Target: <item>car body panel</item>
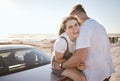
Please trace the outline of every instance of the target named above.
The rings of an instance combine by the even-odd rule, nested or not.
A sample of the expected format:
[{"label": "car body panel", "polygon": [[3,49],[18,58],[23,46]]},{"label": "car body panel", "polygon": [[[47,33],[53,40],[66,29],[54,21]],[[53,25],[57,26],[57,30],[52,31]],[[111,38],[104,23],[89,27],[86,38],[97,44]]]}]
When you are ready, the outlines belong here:
[{"label": "car body panel", "polygon": [[[42,58],[43,62],[45,62],[44,64],[37,66],[31,68],[18,71],[17,72],[15,68],[15,72],[13,72],[6,74],[0,76],[0,81],[58,81],[60,77],[57,76],[52,72],[51,67],[50,58],[49,58],[45,55],[44,57],[44,53],[39,55],[46,59],[43,60]],[[7,52],[8,52],[12,50],[12,52],[15,52],[17,51],[18,55],[20,55],[18,58],[17,56],[17,60],[24,60],[23,57],[24,56],[20,56],[22,55],[20,54],[25,55],[21,53],[24,53],[22,52],[19,53],[18,50],[21,49],[22,49],[22,50],[27,48],[30,49],[35,49],[33,48],[37,49],[34,47],[29,45],[0,45],[0,56],[4,57],[4,59],[9,61],[7,57],[8,56],[6,55],[11,55],[6,53]],[[11,67],[15,67],[19,65],[18,63],[18,65],[10,64],[9,65],[9,71],[11,71],[10,69]],[[23,61],[26,62],[22,64],[22,62],[20,65],[24,65],[24,67],[26,67],[25,64],[27,62]],[[38,50],[37,50],[39,54],[39,52],[39,51],[40,51],[40,53],[43,53],[39,50]],[[16,53],[14,53],[15,56]],[[11,63],[13,62],[8,62]],[[5,55],[3,54],[7,54]]]},{"label": "car body panel", "polygon": [[32,69],[27,70],[16,73],[15,73],[8,75],[2,76],[0,77],[0,81],[51,81],[51,73],[50,64],[49,64],[47,65],[46,65]]}]

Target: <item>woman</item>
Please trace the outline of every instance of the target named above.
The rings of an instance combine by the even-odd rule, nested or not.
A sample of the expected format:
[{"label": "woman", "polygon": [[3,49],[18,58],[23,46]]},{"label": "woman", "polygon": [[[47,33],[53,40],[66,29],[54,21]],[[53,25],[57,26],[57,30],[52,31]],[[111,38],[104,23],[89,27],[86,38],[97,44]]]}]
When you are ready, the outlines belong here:
[{"label": "woman", "polygon": [[[75,51],[76,43],[76,39],[79,35],[80,28],[80,24],[77,19],[78,18],[76,18],[72,16],[69,16],[65,18],[62,22],[60,26],[59,35],[60,37],[55,41],[53,55],[52,62],[52,66],[53,72],[57,74],[58,75],[66,76],[67,77],[73,80],[74,81],[85,81],[85,77],[81,70],[85,68],[85,64],[83,63],[79,63],[81,64],[77,67],[73,67],[65,69],[62,68],[62,67],[58,69],[58,68],[54,65],[59,64],[61,66],[62,62],[63,62],[69,59],[69,57],[65,58],[64,57],[65,53],[67,49],[67,47],[69,48],[69,52],[74,53]],[[80,70],[77,69],[79,68]],[[68,42],[68,46],[67,44]],[[57,68],[57,70],[55,69]]]}]

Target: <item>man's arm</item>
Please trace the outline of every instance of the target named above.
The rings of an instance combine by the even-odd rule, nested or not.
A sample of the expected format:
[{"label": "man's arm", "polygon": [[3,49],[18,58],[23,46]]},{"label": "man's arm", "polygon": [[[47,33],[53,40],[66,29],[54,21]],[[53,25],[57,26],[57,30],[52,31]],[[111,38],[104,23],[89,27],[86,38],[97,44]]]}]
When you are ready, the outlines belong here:
[{"label": "man's arm", "polygon": [[80,63],[85,61],[87,57],[88,53],[88,48],[79,48],[81,49],[77,49],[73,55],[74,56],[70,56],[72,57],[70,58],[62,64],[62,68],[65,68],[74,67],[80,64]]}]

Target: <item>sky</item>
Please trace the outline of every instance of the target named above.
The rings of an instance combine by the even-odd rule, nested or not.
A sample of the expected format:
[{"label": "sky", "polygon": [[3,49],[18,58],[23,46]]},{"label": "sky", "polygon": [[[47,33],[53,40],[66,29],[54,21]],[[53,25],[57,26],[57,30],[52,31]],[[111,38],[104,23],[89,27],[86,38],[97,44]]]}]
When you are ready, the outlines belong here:
[{"label": "sky", "polygon": [[3,37],[12,34],[57,34],[59,26],[62,21],[63,17],[68,16],[71,9],[74,5],[78,4],[82,4],[86,11],[88,16],[93,19],[94,19],[104,26],[106,29],[107,33],[119,33],[120,35],[120,0],[0,0],[0,37]]}]

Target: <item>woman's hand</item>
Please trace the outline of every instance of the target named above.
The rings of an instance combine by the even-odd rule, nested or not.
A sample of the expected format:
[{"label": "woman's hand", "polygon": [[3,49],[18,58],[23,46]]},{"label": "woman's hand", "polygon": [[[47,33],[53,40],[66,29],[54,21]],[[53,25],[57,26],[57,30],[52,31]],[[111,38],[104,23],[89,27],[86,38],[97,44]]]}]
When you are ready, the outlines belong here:
[{"label": "woman's hand", "polygon": [[52,68],[56,70],[61,70],[60,64],[62,63],[53,62],[55,63],[52,64]]}]

